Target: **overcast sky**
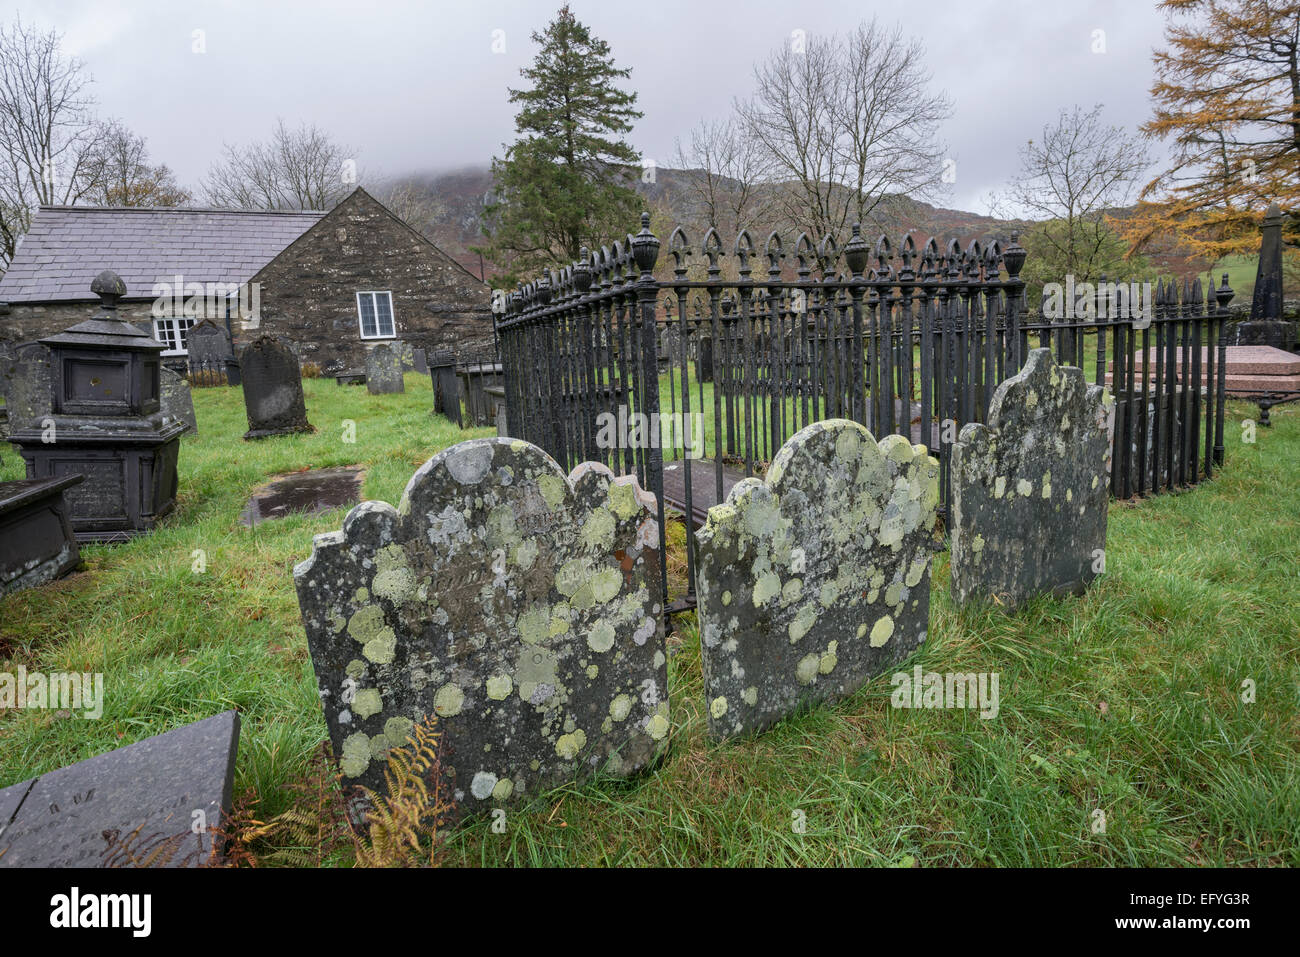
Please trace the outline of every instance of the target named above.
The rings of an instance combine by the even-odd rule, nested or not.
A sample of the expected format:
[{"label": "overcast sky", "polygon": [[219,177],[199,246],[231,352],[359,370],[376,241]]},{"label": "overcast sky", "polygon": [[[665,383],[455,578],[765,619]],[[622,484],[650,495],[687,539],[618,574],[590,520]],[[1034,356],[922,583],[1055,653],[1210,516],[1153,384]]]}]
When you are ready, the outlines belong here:
[{"label": "overcast sky", "polygon": [[[484,165],[513,136],[513,113],[506,94],[537,50],[529,37],[554,15],[559,2],[478,0],[364,0],[227,0],[223,2],[144,0],[7,0],[7,14],[64,32],[66,49],[86,62],[101,114],[118,117],[147,138],[154,160],[169,163],[185,185],[197,185],[222,144],[265,138],[277,118],[316,123],[356,150],[363,171],[386,174]],[[950,94],[955,111],[943,132],[958,173],[948,206],[985,213],[985,195],[1015,172],[1018,148],[1064,106],[1105,104],[1107,121],[1133,131],[1148,117],[1153,48],[1162,46],[1163,15],[1143,0],[1039,0],[888,2],[869,0],[655,0],[573,0],[573,12],[611,46],[617,63],[632,70],[630,84],[645,115],[630,137],[633,146],[661,165],[669,165],[675,142],[703,117],[724,117],[734,97],[750,92],[753,63],[800,29],[813,33],[847,29],[875,13],[923,39],[935,87]],[[195,30],[201,30],[206,52],[193,53]],[[1105,52],[1093,53],[1097,30],[1104,31]],[[493,52],[494,39],[504,39],[504,52]]]}]

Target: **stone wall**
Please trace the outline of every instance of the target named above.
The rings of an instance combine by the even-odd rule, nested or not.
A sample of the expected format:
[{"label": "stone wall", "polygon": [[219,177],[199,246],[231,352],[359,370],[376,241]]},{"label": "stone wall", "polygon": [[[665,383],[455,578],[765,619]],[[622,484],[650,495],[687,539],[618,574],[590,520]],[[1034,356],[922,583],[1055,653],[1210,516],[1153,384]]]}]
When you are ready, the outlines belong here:
[{"label": "stone wall", "polygon": [[[90,318],[99,306],[98,300],[80,302],[64,302],[53,304],[32,304],[16,303],[0,309],[0,338],[18,342],[33,341],[53,335]],[[152,310],[154,298],[140,300],[123,300],[118,302],[118,313],[125,320],[148,328],[152,334]]]},{"label": "stone wall", "polygon": [[259,330],[293,340],[301,361],[318,363],[325,373],[364,366],[365,341],[361,340],[356,295],[358,291],[391,291],[396,337],[413,348],[450,349],[459,353],[492,347],[490,288],[401,222],[364,191],[359,189],[255,276],[252,281],[261,282],[261,322]]}]

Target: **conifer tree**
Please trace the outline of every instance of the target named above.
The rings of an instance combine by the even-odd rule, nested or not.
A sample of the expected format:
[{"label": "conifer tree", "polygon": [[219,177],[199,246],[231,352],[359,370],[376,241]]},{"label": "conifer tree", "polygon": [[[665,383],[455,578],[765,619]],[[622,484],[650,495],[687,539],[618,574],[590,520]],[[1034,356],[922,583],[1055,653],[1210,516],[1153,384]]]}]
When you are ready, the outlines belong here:
[{"label": "conifer tree", "polygon": [[486,244],[478,251],[509,270],[509,281],[545,266],[577,259],[583,246],[593,248],[623,236],[634,224],[640,203],[631,185],[640,166],[640,156],[623,138],[642,113],[635,109],[636,94],[616,85],[630,76],[630,69],[616,67],[609,47],[574,16],[566,4],[545,30],[531,36],[541,47],[531,66],[520,72],[531,88],[510,90],[510,101],[520,106],[516,119],[517,138],[501,158],[493,159],[494,196],[485,209]]}]

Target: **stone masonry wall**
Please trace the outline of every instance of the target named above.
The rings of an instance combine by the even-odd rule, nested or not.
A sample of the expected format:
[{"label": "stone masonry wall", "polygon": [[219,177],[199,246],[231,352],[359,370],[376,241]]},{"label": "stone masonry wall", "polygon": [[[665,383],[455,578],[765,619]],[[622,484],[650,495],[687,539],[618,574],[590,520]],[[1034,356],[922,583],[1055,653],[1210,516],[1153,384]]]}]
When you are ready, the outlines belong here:
[{"label": "stone masonry wall", "polygon": [[444,348],[459,352],[491,348],[492,324],[489,287],[415,233],[362,190],[356,191],[252,279],[261,283],[261,331],[293,340],[301,361],[317,363],[327,373],[363,366],[368,341],[361,340],[356,295],[357,291],[390,291],[397,339],[428,352]]}]

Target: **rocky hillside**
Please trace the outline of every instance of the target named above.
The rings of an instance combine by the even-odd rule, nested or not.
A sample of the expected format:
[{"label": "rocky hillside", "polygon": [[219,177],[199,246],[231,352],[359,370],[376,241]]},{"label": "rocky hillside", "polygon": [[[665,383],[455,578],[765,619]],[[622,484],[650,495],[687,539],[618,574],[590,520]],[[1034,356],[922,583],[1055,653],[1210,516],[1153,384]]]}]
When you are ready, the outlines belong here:
[{"label": "rocky hillside", "polygon": [[[428,214],[422,227],[431,240],[476,274],[493,275],[492,263],[484,263],[468,248],[482,241],[482,214],[492,183],[490,169],[481,166],[437,174],[408,176],[402,182],[428,197]],[[990,236],[1006,237],[1014,224],[975,213],[938,207],[901,196],[892,196],[877,210],[878,220],[866,230],[871,238],[883,231],[895,242],[910,230],[918,241],[933,235],[943,243],[952,237],[963,241]],[[637,184],[649,207],[655,210],[659,219],[679,223],[689,221],[689,189],[687,176],[682,170],[658,168],[652,184]],[[385,196],[381,188],[375,195]]]}]

